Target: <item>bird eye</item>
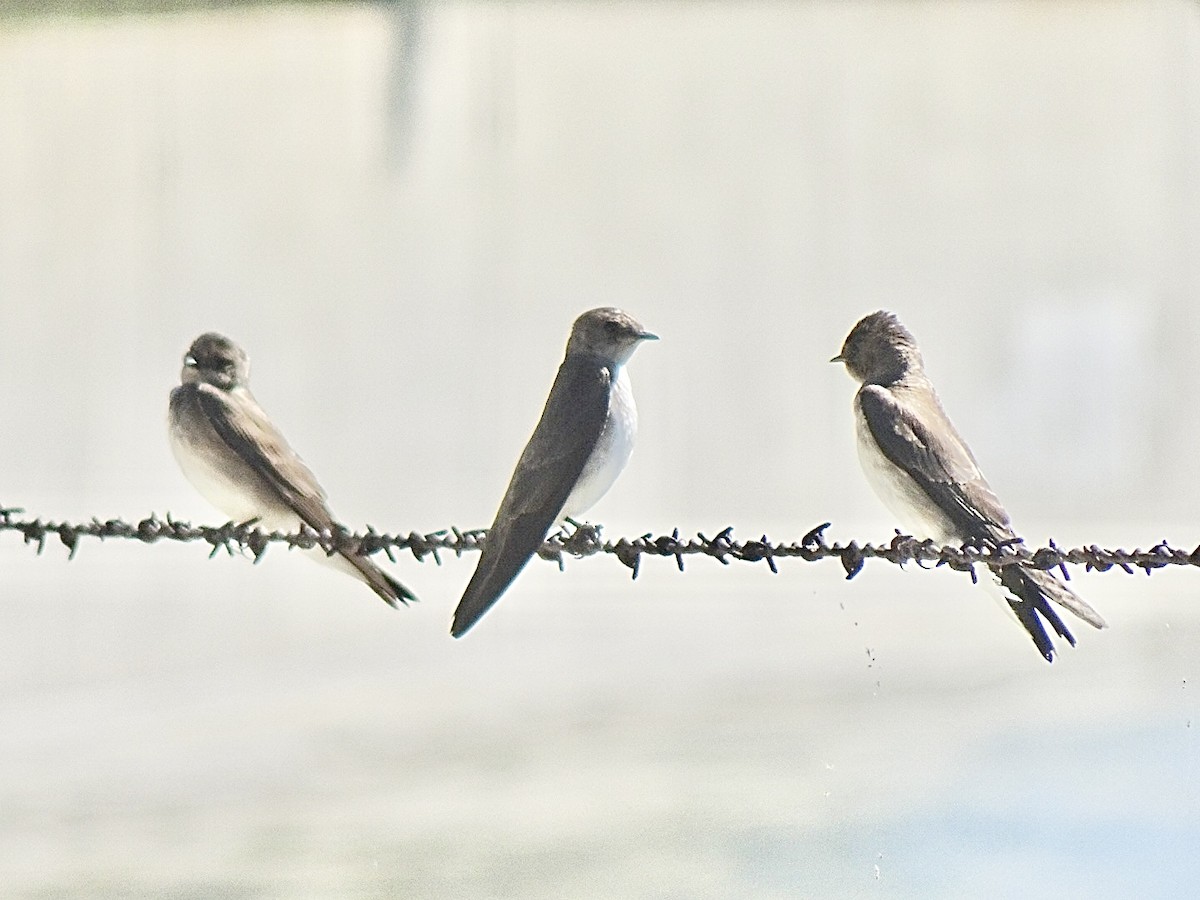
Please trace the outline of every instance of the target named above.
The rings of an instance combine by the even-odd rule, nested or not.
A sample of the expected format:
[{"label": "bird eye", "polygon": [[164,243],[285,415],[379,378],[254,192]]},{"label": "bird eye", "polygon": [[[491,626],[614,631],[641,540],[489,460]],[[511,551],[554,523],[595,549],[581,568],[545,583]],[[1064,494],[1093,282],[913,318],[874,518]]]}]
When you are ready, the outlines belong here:
[{"label": "bird eye", "polygon": [[621,327],[620,323],[614,320],[610,320],[606,322],[604,327],[607,334],[611,337],[615,337],[619,335],[621,331]]}]

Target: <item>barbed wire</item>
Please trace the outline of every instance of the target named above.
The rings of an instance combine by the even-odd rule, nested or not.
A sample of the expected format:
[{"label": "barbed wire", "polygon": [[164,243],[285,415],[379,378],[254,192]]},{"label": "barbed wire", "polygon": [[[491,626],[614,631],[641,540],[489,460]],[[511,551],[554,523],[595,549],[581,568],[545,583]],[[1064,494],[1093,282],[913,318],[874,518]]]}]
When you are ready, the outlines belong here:
[{"label": "barbed wire", "polygon": [[[686,556],[708,556],[727,566],[732,561],[764,563],[777,574],[777,559],[798,559],[808,562],[837,558],[851,579],[860,572],[868,559],[880,559],[898,565],[913,562],[922,568],[947,566],[977,579],[976,566],[997,567],[1017,565],[1044,570],[1058,569],[1069,579],[1068,564],[1102,572],[1115,568],[1130,574],[1173,566],[1200,566],[1200,545],[1191,551],[1173,547],[1164,539],[1147,550],[1102,549],[1096,545],[1062,550],[1051,540],[1046,547],[1030,549],[1019,539],[999,543],[971,542],[961,545],[943,545],[898,533],[887,543],[828,543],[824,533],[832,526],[828,521],[810,530],[798,542],[774,543],[764,535],[756,540],[736,540],[731,526],[710,538],[701,533],[686,539],[676,529],[669,535],[604,540],[601,526],[571,522],[572,528],[551,534],[537,554],[563,568],[566,555],[579,558],[609,553],[638,575],[643,556],[673,558],[682,573]],[[50,538],[57,537],[73,560],[83,538],[134,540],[150,545],[162,541],[207,543],[210,558],[222,550],[251,553],[257,563],[273,542],[306,549],[320,547],[328,553],[341,552],[369,555],[382,552],[394,563],[397,551],[406,551],[422,562],[431,557],[440,566],[442,551],[459,555],[480,550],[486,540],[487,529],[461,530],[455,527],[424,534],[411,532],[406,535],[378,532],[369,526],[364,533],[354,533],[341,526],[321,533],[304,526],[294,533],[262,532],[253,522],[200,526],[154,514],[133,524],[117,518],[77,524],[16,517],[25,511],[19,508],[0,508],[0,532],[17,532],[41,554]]]}]

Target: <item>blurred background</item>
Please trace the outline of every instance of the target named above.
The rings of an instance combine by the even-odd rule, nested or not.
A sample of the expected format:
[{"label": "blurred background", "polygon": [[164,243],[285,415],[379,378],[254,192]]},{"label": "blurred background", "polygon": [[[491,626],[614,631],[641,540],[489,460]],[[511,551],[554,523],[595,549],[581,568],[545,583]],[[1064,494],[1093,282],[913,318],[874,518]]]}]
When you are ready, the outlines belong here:
[{"label": "blurred background", "polygon": [[[621,481],[588,515],[612,536],[705,531],[792,541],[826,520],[835,539],[888,540],[894,526],[858,471],[849,409],[855,385],[829,360],[859,316],[886,306],[914,330],[945,404],[1029,541],[1128,546],[1200,544],[1195,348],[1200,332],[1200,8],[1192,2],[554,2],[247,5],[0,2],[0,501],[58,521],[165,514],[216,525],[223,520],[178,473],[165,438],[166,403],[188,343],[203,330],[223,330],[251,353],[255,394],[318,475],[345,523],[400,532],[487,526],[544,401],[575,315],[595,305],[621,305],[662,337],[629,364],[641,417],[639,444]],[[636,582],[612,556],[530,566],[500,604],[461,642],[446,632],[475,557],[391,566],[423,602],[392,612],[360,584],[273,547],[259,566],[193,545],[85,544],[74,562],[53,542],[40,557],[12,534],[0,536],[0,880],[8,897],[349,898],[1181,897],[1200,878],[1200,572],[1075,574],[1074,585],[1111,623],[1103,633],[1071,621],[1080,645],[1046,666],[1024,633],[965,575],[871,564],[851,583],[836,562],[759,567],[648,560]]]}]

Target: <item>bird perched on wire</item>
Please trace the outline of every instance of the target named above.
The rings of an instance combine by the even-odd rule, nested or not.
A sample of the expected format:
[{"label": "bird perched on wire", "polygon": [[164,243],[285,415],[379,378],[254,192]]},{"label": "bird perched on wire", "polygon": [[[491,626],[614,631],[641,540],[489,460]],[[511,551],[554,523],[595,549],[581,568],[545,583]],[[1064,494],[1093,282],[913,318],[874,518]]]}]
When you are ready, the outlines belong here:
[{"label": "bird perched on wire", "polygon": [[451,634],[457,638],[465,634],[502,595],[543,542],[552,525],[563,518],[579,516],[603,496],[613,484],[630,457],[637,426],[637,413],[625,364],[642,341],[658,339],[627,314],[614,308],[597,308],[581,314],[573,325],[564,358],[538,423],[519,460],[485,542],[479,562],[454,613]]},{"label": "bird perched on wire", "polygon": [[[916,341],[894,314],[880,310],[859,320],[832,361],[844,363],[848,373],[861,385],[853,401],[859,463],[874,491],[911,535],[943,544],[973,542],[996,545],[1017,539],[1008,514],[983,475],[971,451],[950,422],[926,373]],[[1007,603],[1046,661],[1053,661],[1054,647],[1042,620],[1073,646],[1076,642],[1050,601],[1097,628],[1106,627],[1100,614],[1047,571],[1005,565],[992,571],[1006,592]]]},{"label": "bird perched on wire", "polygon": [[[335,528],[337,524],[319,482],[255,400],[249,389],[249,360],[242,348],[225,336],[210,332],[197,337],[185,355],[180,385],[171,391],[169,409],[170,444],[181,470],[201,495],[238,524],[254,519],[263,530],[293,532],[303,524],[319,532]],[[360,580],[392,607],[416,599],[412,592],[366,557],[342,550],[331,556],[318,546],[309,553]]]}]

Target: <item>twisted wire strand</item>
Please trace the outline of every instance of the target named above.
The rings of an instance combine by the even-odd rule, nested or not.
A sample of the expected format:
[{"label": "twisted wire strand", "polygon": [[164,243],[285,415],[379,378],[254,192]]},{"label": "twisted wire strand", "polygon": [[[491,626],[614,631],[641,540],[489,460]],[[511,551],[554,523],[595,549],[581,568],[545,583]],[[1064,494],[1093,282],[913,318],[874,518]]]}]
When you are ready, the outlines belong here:
[{"label": "twisted wire strand", "polygon": [[[962,545],[941,545],[898,533],[887,543],[827,542],[825,533],[832,525],[827,522],[811,529],[797,542],[775,543],[767,538],[737,540],[730,526],[710,538],[699,532],[693,537],[681,537],[677,528],[669,535],[605,540],[600,525],[571,523],[572,528],[551,534],[537,553],[541,558],[557,563],[561,571],[566,555],[579,558],[601,554],[613,555],[637,577],[643,556],[673,558],[682,573],[686,556],[708,556],[727,566],[732,561],[764,563],[777,574],[777,559],[799,559],[810,562],[836,557],[852,579],[870,558],[901,565],[913,561],[923,568],[946,566],[977,578],[976,566],[995,568],[1017,565],[1044,570],[1058,569],[1069,579],[1068,564],[1102,572],[1116,568],[1130,575],[1140,569],[1147,574],[1168,566],[1200,566],[1200,546],[1190,550],[1173,547],[1164,539],[1146,550],[1105,549],[1094,545],[1064,550],[1050,540],[1047,546],[1030,550],[1019,539],[1000,543],[969,542]],[[117,518],[76,524],[21,517],[21,508],[0,508],[0,532],[17,532],[41,554],[50,538],[57,537],[73,559],[83,538],[134,540],[150,545],[159,541],[202,542],[210,546],[209,558],[223,549],[229,553],[250,552],[257,563],[272,542],[308,549],[319,546],[328,553],[345,552],[366,555],[382,552],[394,563],[397,551],[408,551],[421,563],[430,557],[440,566],[442,551],[457,555],[480,550],[487,537],[487,529],[461,530],[454,527],[424,534],[410,531],[407,535],[378,532],[369,525],[364,533],[354,533],[343,527],[321,532],[302,526],[296,533],[262,532],[253,521],[215,526],[199,526],[154,514],[133,524]]]}]

